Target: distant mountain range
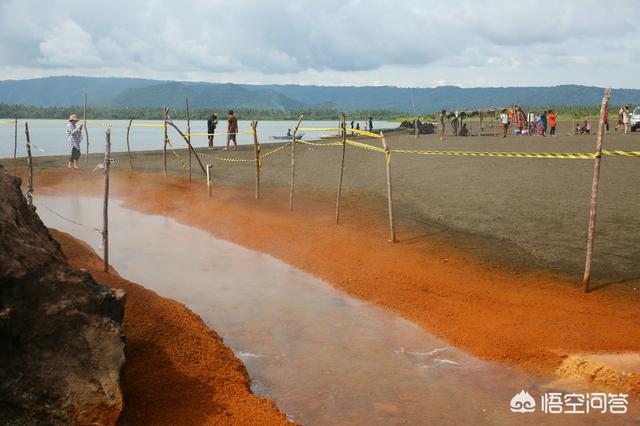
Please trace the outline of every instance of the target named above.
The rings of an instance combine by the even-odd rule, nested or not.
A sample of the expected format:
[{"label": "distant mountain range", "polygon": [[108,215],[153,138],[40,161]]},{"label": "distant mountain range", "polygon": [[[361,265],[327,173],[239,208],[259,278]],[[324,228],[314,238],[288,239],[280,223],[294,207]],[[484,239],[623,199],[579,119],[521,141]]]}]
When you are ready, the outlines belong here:
[{"label": "distant mountain range", "polygon": [[[82,104],[84,93],[88,93],[89,105],[118,108],[133,107],[160,107],[166,105],[175,110],[182,110],[188,96],[191,108],[246,108],[287,111],[326,108],[348,111],[372,109],[413,113],[412,95],[418,112],[424,115],[441,109],[454,110],[500,106],[516,104],[532,107],[551,106],[588,106],[599,105],[603,94],[603,88],[573,85],[542,87],[461,88],[452,86],[429,88],[401,88],[389,86],[362,86],[247,85],[243,84],[165,81],[143,79],[75,77],[71,76],[18,80],[0,80],[0,103],[39,106],[69,106]],[[640,103],[640,89],[613,89],[611,101],[613,105]]]}]

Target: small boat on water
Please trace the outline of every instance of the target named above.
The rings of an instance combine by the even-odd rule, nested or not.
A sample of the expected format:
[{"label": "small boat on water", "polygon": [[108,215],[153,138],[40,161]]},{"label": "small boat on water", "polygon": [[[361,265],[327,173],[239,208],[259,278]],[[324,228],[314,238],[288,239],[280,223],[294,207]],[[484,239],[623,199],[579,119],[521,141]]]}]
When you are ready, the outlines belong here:
[{"label": "small boat on water", "polygon": [[[286,135],[284,136],[271,136],[271,139],[276,140],[291,140],[292,138],[292,136]],[[304,137],[304,133],[300,133],[302,134],[296,134],[296,140],[299,140],[303,138]]]}]

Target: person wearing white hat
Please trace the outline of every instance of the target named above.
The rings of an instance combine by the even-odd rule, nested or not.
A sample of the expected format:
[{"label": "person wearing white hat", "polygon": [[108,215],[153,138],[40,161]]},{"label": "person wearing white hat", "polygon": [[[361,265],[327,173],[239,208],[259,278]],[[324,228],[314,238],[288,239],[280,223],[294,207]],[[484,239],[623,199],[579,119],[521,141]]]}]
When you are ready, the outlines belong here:
[{"label": "person wearing white hat", "polygon": [[71,150],[71,155],[68,164],[68,168],[71,169],[71,168],[78,169],[78,160],[81,154],[80,147],[82,139],[82,131],[83,125],[81,124],[77,126],[76,124],[79,120],[76,114],[71,114],[68,120],[69,122],[66,128],[68,145]]}]

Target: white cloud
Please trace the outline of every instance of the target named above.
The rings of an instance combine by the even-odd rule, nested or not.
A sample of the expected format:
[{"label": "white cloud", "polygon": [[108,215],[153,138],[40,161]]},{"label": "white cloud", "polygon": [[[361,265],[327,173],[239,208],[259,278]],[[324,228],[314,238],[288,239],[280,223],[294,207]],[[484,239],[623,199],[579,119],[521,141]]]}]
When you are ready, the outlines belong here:
[{"label": "white cloud", "polygon": [[48,31],[44,34],[43,39],[39,44],[39,48],[42,56],[40,60],[43,64],[62,67],[98,66],[103,62],[92,40],[91,35],[83,30],[76,22],[71,19],[67,19],[55,25]]},{"label": "white cloud", "polygon": [[340,0],[280,2],[273,0],[247,0],[236,2],[217,0],[186,0],[179,2],[156,0],[112,0],[108,2],[96,0],[0,0],[0,68],[3,78],[26,78],[34,76],[64,74],[134,76],[155,78],[217,81],[332,84],[383,84],[407,86],[425,86],[444,81],[465,86],[481,85],[546,85],[570,82],[590,84],[639,87],[635,74],[640,56],[629,41],[639,39],[640,31],[634,20],[640,12],[640,1],[618,0],[615,7],[598,0],[566,0],[552,4],[547,1],[535,0],[523,3],[496,0],[447,2],[431,0],[405,0],[401,2]]}]

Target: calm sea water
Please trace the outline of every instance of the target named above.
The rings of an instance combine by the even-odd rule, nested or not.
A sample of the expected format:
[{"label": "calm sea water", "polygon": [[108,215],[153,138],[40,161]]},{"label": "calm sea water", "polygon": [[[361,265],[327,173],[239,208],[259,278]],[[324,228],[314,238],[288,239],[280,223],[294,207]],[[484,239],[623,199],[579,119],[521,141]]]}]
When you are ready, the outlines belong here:
[{"label": "calm sea water", "polygon": [[[65,125],[68,123],[64,120],[28,120],[31,140],[33,147],[32,156],[65,155],[69,152],[66,141]],[[128,120],[93,120],[88,122],[87,126],[89,133],[90,153],[104,152],[106,127],[111,126],[112,152],[126,151],[126,133]],[[163,127],[132,127],[130,135],[131,151],[162,149],[163,143]],[[258,136],[261,143],[273,142],[271,136],[285,136],[288,129],[295,126],[296,121],[259,121],[258,126]],[[0,158],[12,157],[14,144],[14,124],[0,124]],[[18,120],[18,156],[26,156],[24,120]],[[337,127],[339,123],[335,121],[303,121],[300,127]],[[191,121],[191,133],[207,133],[207,126],[205,120]],[[374,128],[395,128],[399,123],[381,121],[374,121]],[[253,136],[250,134],[239,134],[238,144],[253,144]],[[329,131],[313,132],[305,131],[305,139],[317,139],[320,135],[334,133]],[[207,147],[207,137],[192,137],[193,146]],[[169,139],[179,143],[183,140],[176,131],[169,127]],[[250,121],[239,121],[239,132],[251,131]],[[226,136],[215,136],[215,145],[219,147],[225,144]],[[162,124],[162,121],[138,120],[133,124]],[[186,121],[175,121],[176,125],[186,134]],[[222,121],[216,131],[222,133],[226,132],[226,121]],[[83,138],[82,150],[84,154],[86,140]],[[364,122],[360,122],[360,127],[364,128]]]}]

